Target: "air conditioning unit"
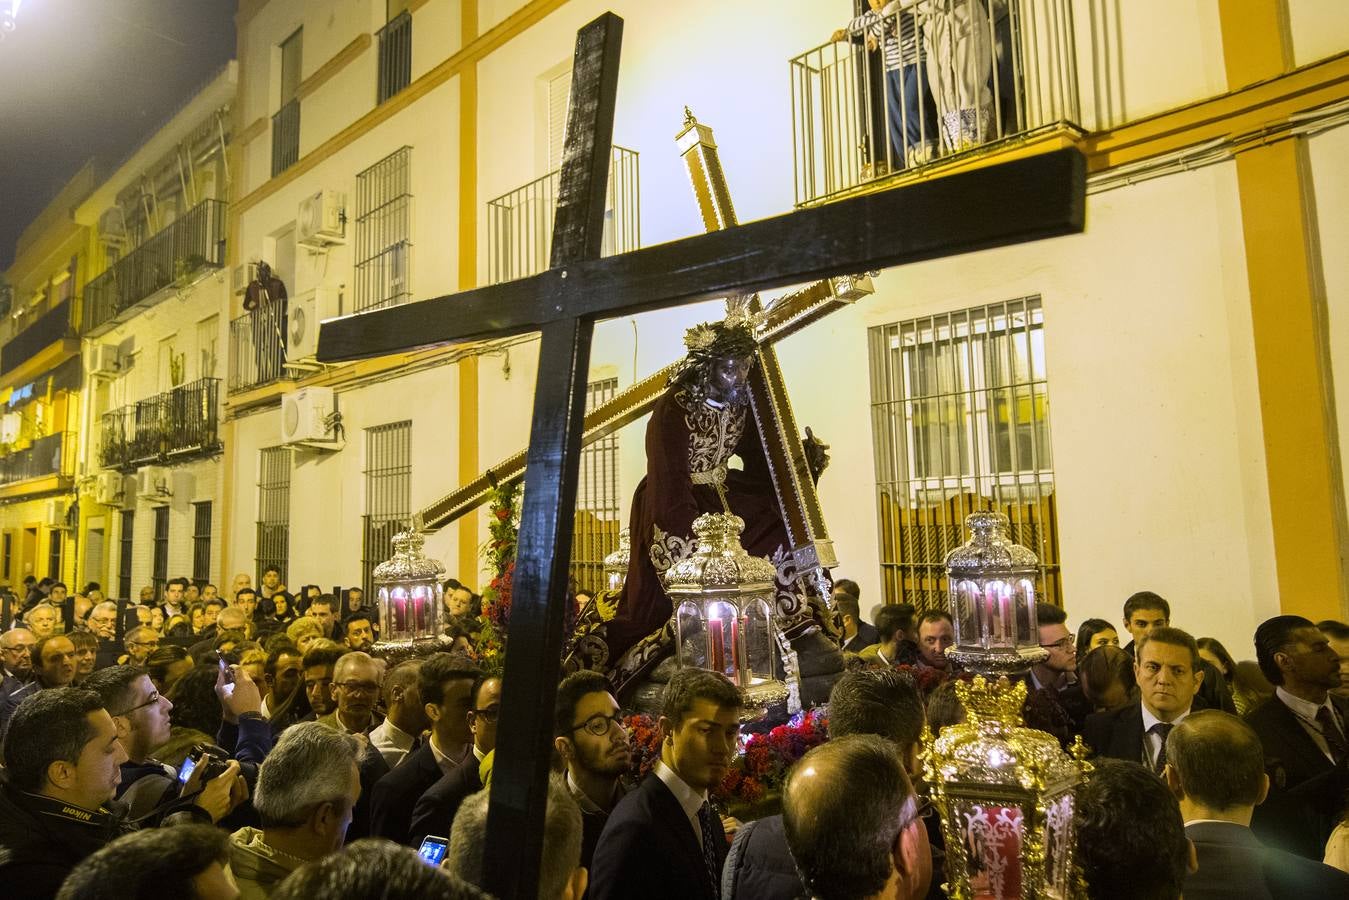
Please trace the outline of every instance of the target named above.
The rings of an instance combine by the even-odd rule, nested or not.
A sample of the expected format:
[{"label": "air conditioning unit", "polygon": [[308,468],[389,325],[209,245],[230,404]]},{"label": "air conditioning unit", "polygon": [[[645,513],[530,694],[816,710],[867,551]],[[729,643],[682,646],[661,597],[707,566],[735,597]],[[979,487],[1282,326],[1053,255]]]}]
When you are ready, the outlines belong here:
[{"label": "air conditioning unit", "polygon": [[121,248],[125,246],[127,238],[124,214],[120,208],[114,207],[105,211],[100,217],[98,228],[98,235],[100,242],[106,246]]},{"label": "air conditioning unit", "polygon": [[337,429],[329,426],[329,419],[336,411],[334,390],[326,387],[310,387],[282,395],[281,438],[284,445],[310,447],[316,449],[341,449],[343,443]]},{"label": "air conditioning unit", "polygon": [[90,373],[94,376],[114,377],[120,372],[120,358],[118,345],[113,344],[96,344],[90,350]]},{"label": "air conditioning unit", "polygon": [[337,290],[329,288],[317,288],[291,300],[287,309],[286,362],[287,367],[308,368],[316,356],[319,325],[322,321],[339,315],[341,295]]},{"label": "air conditioning unit", "polygon": [[155,466],[146,466],[137,470],[136,477],[136,490],[137,496],[144,499],[166,500],[172,495],[169,485],[170,471],[167,467]]},{"label": "air conditioning unit", "polygon": [[117,472],[106,471],[98,474],[95,487],[95,498],[96,502],[103,505],[114,506],[121,504],[125,496],[125,479],[123,475]]},{"label": "air conditioning unit", "polygon": [[67,527],[67,521],[68,501],[62,498],[52,498],[45,502],[44,524],[50,529],[63,529]]},{"label": "air conditioning unit", "polygon": [[12,445],[19,440],[22,424],[22,415],[18,412],[9,412],[0,417],[0,443]]},{"label": "air conditioning unit", "polygon": [[345,242],[346,194],[333,190],[322,190],[304,199],[300,205],[297,226],[298,231],[297,242],[303,245],[322,248],[331,245]]},{"label": "air conditioning unit", "polygon": [[256,263],[239,263],[233,267],[231,275],[231,287],[233,295],[241,295],[245,293],[249,284],[256,278]]}]

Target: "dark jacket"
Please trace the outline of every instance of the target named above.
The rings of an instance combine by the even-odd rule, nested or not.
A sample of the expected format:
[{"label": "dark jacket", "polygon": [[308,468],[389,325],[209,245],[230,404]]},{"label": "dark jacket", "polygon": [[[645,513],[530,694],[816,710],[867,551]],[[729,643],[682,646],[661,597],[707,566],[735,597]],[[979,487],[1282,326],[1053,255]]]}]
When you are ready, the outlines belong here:
[{"label": "dark jacket", "polygon": [[859,621],[857,634],[850,640],[845,641],[842,648],[844,651],[856,653],[869,646],[879,642],[879,634],[876,628],[871,624]]},{"label": "dark jacket", "polygon": [[1198,858],[1198,870],[1187,875],[1183,892],[1186,900],[1225,900],[1232,897],[1253,898],[1269,897],[1273,900],[1308,900],[1312,898],[1349,897],[1349,874],[1329,866],[1264,845],[1249,828],[1235,824],[1216,822],[1200,822],[1185,827],[1186,835],[1194,843]]},{"label": "dark jacket", "polygon": [[483,785],[480,776],[480,762],[471,751],[467,759],[449,773],[444,775],[423,794],[414,807],[409,833],[408,846],[417,847],[428,834],[448,837],[455,816],[459,807],[468,796],[482,789]]},{"label": "dark jacket", "polygon": [[[699,840],[679,803],[660,778],[653,774],[646,777],[638,787],[622,799],[611,814],[597,845],[593,861],[589,891],[589,900],[617,900],[669,898],[673,900],[716,900],[718,892],[709,875]],[[718,873],[728,851],[724,833],[719,819],[714,823],[713,838],[718,859]]]},{"label": "dark jacket", "polygon": [[443,773],[436,761],[429,739],[418,750],[408,755],[402,763],[376,782],[371,793],[370,811],[372,836],[383,837],[401,844],[408,843],[413,810],[421,796],[442,777]]},{"label": "dark jacket", "polygon": [[125,823],[120,806],[114,804],[111,809],[88,811],[44,797],[22,792],[0,778],[0,886],[5,900],[48,900],[56,894],[66,877],[78,864],[111,841],[132,829]]},{"label": "dark jacket", "polygon": [[[1086,719],[1082,736],[1084,741],[1098,756],[1140,763],[1144,762],[1144,737],[1141,699],[1116,709],[1090,715]],[[1197,694],[1191,705],[1191,712],[1207,708]]]},{"label": "dark jacket", "polygon": [[[1252,827],[1257,837],[1267,845],[1320,861],[1328,838],[1344,811],[1349,779],[1345,766],[1336,767],[1320,750],[1289,707],[1276,696],[1249,713],[1245,719],[1260,738],[1271,783],[1269,797],[1255,811]],[[1349,702],[1332,694],[1331,699],[1342,722],[1349,723]]]}]

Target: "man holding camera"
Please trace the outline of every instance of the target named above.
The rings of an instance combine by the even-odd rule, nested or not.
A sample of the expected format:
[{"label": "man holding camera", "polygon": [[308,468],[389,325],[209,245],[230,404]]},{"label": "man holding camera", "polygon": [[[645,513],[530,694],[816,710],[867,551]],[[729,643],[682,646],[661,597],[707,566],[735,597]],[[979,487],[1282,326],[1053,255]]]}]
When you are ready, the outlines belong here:
[{"label": "man holding camera", "polygon": [[120,765],[120,784],[116,797],[127,806],[130,819],[154,823],[188,818],[218,823],[247,798],[248,791],[237,761],[227,759],[227,755],[197,752],[188,758],[204,771],[181,780],[178,772],[152,758],[150,753],[169,739],[171,701],[159,695],[147,674],[128,666],[114,666],[94,672],[84,686],[98,695],[112,719],[127,760]]}]

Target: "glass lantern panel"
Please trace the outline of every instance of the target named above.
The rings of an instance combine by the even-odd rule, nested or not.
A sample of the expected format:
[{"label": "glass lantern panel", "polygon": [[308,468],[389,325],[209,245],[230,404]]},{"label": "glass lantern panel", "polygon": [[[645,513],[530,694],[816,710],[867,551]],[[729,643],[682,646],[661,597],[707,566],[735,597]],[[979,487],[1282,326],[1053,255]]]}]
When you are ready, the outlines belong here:
[{"label": "glass lantern panel", "polygon": [[704,621],[706,630],[707,666],[710,670],[719,672],[738,683],[736,667],[736,647],[739,642],[740,620],[739,610],[734,604],[724,601],[712,601],[705,604]]},{"label": "glass lantern panel", "polygon": [[776,644],[772,608],[767,600],[760,598],[749,601],[747,605],[742,634],[744,644],[743,673],[747,685],[773,678],[775,670]]},{"label": "glass lantern panel", "polygon": [[622,590],[625,580],[625,572],[620,570],[611,570],[606,573],[606,590],[616,593]]},{"label": "glass lantern panel", "polygon": [[999,579],[984,581],[982,595],[985,620],[987,624],[986,639],[986,649],[1009,649],[1016,646],[1015,627],[1011,585]]},{"label": "glass lantern panel", "polygon": [[691,600],[680,603],[676,615],[676,634],[678,650],[678,662],[681,667],[707,668],[706,642],[703,638],[704,630],[701,614],[698,605]]},{"label": "glass lantern panel", "polygon": [[1019,806],[988,805],[971,800],[960,800],[953,803],[954,825],[964,846],[968,867],[969,897],[973,900],[1011,900],[1022,897],[1022,848],[1023,812]]},{"label": "glass lantern panel", "polygon": [[1020,644],[1027,646],[1034,646],[1038,644],[1038,618],[1036,610],[1036,597],[1034,583],[1031,579],[1021,578],[1015,582],[1016,595],[1017,625]]},{"label": "glass lantern panel", "polygon": [[392,628],[392,624],[389,614],[389,593],[387,587],[381,585],[377,590],[376,598],[377,606],[379,613],[381,634],[386,640],[391,636]]},{"label": "glass lantern panel", "polygon": [[428,584],[412,584],[409,590],[409,608],[411,623],[415,636],[429,636],[434,635],[435,629],[434,622],[436,611],[435,600]]},{"label": "glass lantern panel", "polygon": [[1058,797],[1048,800],[1046,808],[1046,818],[1044,830],[1045,842],[1046,884],[1048,896],[1052,898],[1069,898],[1072,881],[1072,861],[1070,853],[1073,835],[1074,798],[1072,792],[1066,792]]},{"label": "glass lantern panel", "polygon": [[956,643],[961,646],[984,646],[979,619],[979,589],[976,583],[967,579],[963,579],[953,585],[952,596]]},{"label": "glass lantern panel", "polygon": [[381,596],[388,596],[385,606],[389,623],[385,640],[408,640],[413,634],[413,624],[409,593],[405,585],[397,584],[381,589]]}]

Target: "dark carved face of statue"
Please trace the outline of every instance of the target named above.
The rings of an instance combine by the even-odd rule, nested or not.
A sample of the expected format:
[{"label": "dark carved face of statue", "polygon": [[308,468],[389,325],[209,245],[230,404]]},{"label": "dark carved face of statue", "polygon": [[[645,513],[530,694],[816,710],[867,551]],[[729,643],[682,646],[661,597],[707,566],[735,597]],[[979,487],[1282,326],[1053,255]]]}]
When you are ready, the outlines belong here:
[{"label": "dark carved face of statue", "polygon": [[716,357],[711,363],[708,370],[707,397],[716,402],[731,405],[739,405],[748,402],[748,375],[753,359],[748,357]]}]

